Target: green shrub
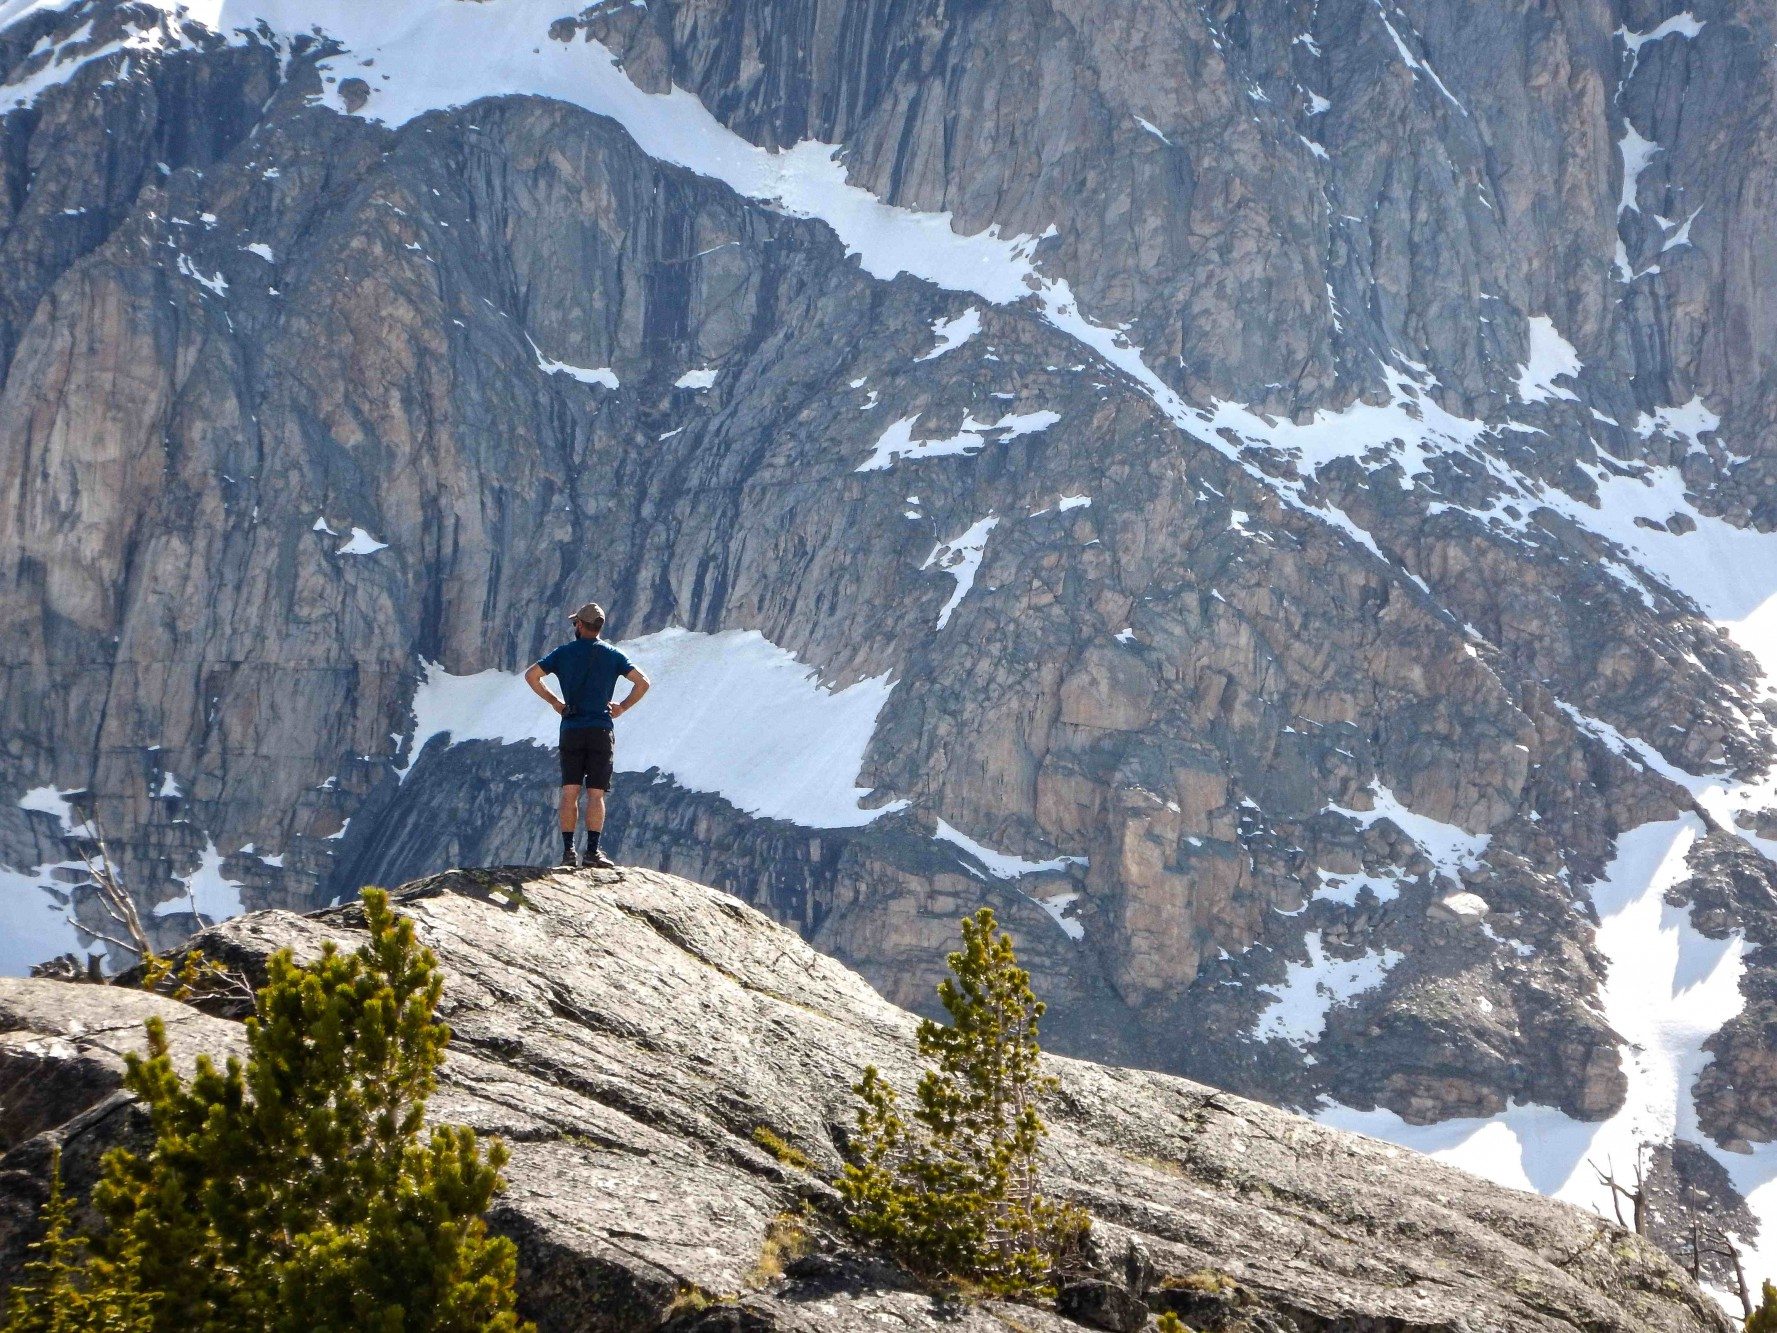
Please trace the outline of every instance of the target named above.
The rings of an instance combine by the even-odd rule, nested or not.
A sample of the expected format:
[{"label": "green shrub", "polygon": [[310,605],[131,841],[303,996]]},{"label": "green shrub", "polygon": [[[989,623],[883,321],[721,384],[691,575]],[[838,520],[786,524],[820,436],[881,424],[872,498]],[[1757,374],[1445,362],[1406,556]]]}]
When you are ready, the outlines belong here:
[{"label": "green shrub", "polygon": [[[51,1199],[48,1269],[13,1304],[8,1330],[112,1329],[158,1333],[216,1333],[244,1329],[324,1333],[463,1333],[522,1329],[513,1310],[516,1251],[508,1240],[488,1236],[481,1216],[498,1187],[506,1149],[462,1126],[423,1127],[423,1115],[450,1033],[435,1015],[443,983],[434,955],[416,944],[411,922],[395,917],[382,890],[366,889],[364,901],[370,939],[348,956],[329,943],[314,965],[298,966],[286,950],[274,956],[247,1030],[248,1057],[219,1071],[203,1056],[189,1084],[174,1071],[161,1021],[148,1022],[148,1057],[130,1056],[125,1083],[147,1109],[155,1139],[144,1155],[117,1148],[107,1155],[93,1201],[108,1227],[76,1250],[68,1238],[67,1204]],[[137,1293],[150,1317],[112,1324],[57,1322],[72,1290],[89,1302]]]},{"label": "green shrub", "polygon": [[984,908],[962,923],[964,947],[947,958],[953,974],[939,985],[939,997],[952,1021],[947,1025],[923,1019],[917,1032],[921,1054],[937,1063],[922,1076],[910,1118],[903,1118],[897,1094],[872,1066],[853,1089],[859,1099],[853,1158],[837,1182],[848,1222],[861,1235],[886,1246],[917,1274],[967,1285],[993,1295],[1048,1294],[1056,1266],[1078,1248],[1090,1223],[1082,1210],[1045,1199],[1038,1189],[1039,1149],[1046,1132],[1036,1104],[1056,1083],[1039,1068],[1038,1022],[1044,1010],[1016,959],[1011,939],[997,930],[991,909]]},{"label": "green shrub", "polygon": [[1761,1303],[1748,1317],[1745,1323],[1746,1333],[1777,1333],[1777,1286],[1767,1279],[1762,1285]]},{"label": "green shrub", "polygon": [[1159,1285],[1163,1290],[1187,1290],[1216,1295],[1232,1291],[1238,1286],[1230,1275],[1210,1269],[1200,1269],[1188,1274],[1167,1274],[1161,1278]]},{"label": "green shrub", "polygon": [[1192,1333],[1188,1326],[1184,1324],[1176,1313],[1168,1311],[1161,1314],[1158,1319],[1156,1327],[1156,1333]]},{"label": "green shrub", "polygon": [[804,1257],[814,1246],[807,1228],[804,1211],[782,1211],[768,1223],[758,1259],[747,1280],[747,1285],[757,1288],[782,1277],[786,1266]]},{"label": "green shrub", "polygon": [[765,1125],[759,1125],[751,1132],[752,1141],[763,1148],[781,1163],[802,1171],[812,1171],[815,1165],[806,1154]]},{"label": "green shrub", "polygon": [[85,1237],[74,1228],[74,1203],[64,1194],[60,1147],[52,1151],[51,1194],[41,1214],[45,1235],[31,1247],[32,1258],[25,1263],[19,1281],[10,1291],[5,1328],[16,1333],[149,1333],[153,1327],[150,1304],[135,1279],[133,1264],[114,1265],[93,1255]]}]

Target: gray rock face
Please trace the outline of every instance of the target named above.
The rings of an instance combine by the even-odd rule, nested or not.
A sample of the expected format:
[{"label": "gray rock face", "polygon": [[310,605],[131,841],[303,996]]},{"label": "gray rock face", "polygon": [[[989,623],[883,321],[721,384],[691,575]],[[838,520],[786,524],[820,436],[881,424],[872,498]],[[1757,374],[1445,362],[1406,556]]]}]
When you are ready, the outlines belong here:
[{"label": "gray rock face", "polygon": [[[1159,1067],[1301,1107],[1385,1108],[1412,1125],[1535,1103],[1598,1122],[1629,1097],[1621,1018],[1601,1011],[1596,887],[1630,831],[1660,820],[1701,849],[1683,898],[1753,939],[1770,932],[1772,706],[1755,617],[1777,591],[1777,341],[1771,12],[1753,0],[1589,0],[1554,11],[1530,0],[1288,0],[1262,5],[656,0],[645,6],[435,0],[397,34],[344,10],[321,35],[301,5],[230,3],[226,33],[152,5],[83,0],[0,31],[0,855],[92,931],[113,934],[64,838],[94,814],[163,946],[237,906],[306,908],[463,861],[542,860],[551,844],[549,758],[507,731],[414,714],[422,680],[521,668],[556,640],[563,608],[598,595],[617,638],[755,631],[836,691],[890,683],[843,786],[904,807],[864,825],[775,817],[688,763],[622,777],[611,841],[625,859],[691,872],[753,900],[906,1005],[926,1005],[960,915],[992,901],[1022,930],[1063,1050]],[[1703,1133],[1750,1147],[1774,1135],[1770,946],[1746,957],[1746,1012],[1721,1029],[1694,1093]],[[786,718],[765,708],[731,764],[818,773],[821,737],[775,752]],[[666,676],[625,737],[688,709],[686,679]],[[1484,931],[1433,910],[1461,891],[1487,906]],[[805,143],[842,144],[843,197]],[[926,226],[887,261],[882,239],[916,210]]]},{"label": "gray rock face", "polygon": [[[513,1155],[492,1223],[519,1243],[525,1308],[544,1330],[816,1330],[1124,1327],[1144,1291],[1154,1308],[1192,1311],[1199,1329],[1394,1329],[1470,1333],[1566,1329],[1724,1333],[1729,1324],[1659,1251],[1598,1217],[1524,1193],[1501,1189],[1419,1156],[1173,1077],[1051,1058],[1062,1087],[1048,1110],[1050,1186],[1092,1210],[1101,1275],[1066,1294],[1059,1313],[991,1303],[950,1307],[909,1286],[890,1265],[854,1250],[828,1221],[855,1081],[868,1062],[905,1089],[918,1075],[912,1016],[887,1004],[863,980],[734,898],[656,872],[455,871],[402,889],[399,904],[448,971],[443,1011],[455,1034],[433,1113],[506,1138]],[[0,1282],[16,1261],[51,1144],[61,1142],[77,1166],[128,1125],[128,1098],[115,1095],[117,1053],[134,1042],[144,1015],[180,1007],[126,990],[0,979],[0,1090],[27,1083],[59,1089],[56,1101],[0,1138]],[[253,972],[276,947],[312,957],[326,938],[353,945],[362,920],[351,906],[308,919],[279,911],[249,915],[197,937],[205,952]],[[759,1265],[773,1219],[807,1205],[815,1248],[777,1275]],[[171,1026],[182,1052],[238,1046],[235,1024],[186,1010]],[[779,1162],[752,1139],[765,1125],[813,1161],[812,1172]]]}]

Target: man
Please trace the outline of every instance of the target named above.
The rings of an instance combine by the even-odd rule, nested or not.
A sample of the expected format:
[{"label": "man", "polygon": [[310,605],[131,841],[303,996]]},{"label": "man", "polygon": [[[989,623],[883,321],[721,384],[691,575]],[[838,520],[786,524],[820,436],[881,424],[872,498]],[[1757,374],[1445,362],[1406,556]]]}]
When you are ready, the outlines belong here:
[{"label": "man", "polygon": [[[616,865],[599,848],[605,817],[605,799],[614,766],[614,719],[633,708],[650,689],[650,680],[617,649],[598,638],[607,616],[597,603],[587,603],[571,616],[577,637],[526,669],[525,682],[560,715],[561,784],[559,806],[563,866],[609,869]],[[582,790],[586,796],[584,854],[577,858],[574,847],[576,822]],[[632,689],[621,702],[611,703],[618,679],[631,681]],[[559,700],[541,683],[544,675],[554,675],[564,698]]]}]

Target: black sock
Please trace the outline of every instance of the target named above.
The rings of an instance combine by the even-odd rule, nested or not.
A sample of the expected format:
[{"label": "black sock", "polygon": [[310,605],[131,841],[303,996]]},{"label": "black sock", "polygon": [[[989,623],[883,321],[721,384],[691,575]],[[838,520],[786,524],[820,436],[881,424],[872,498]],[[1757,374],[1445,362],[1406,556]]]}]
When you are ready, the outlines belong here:
[{"label": "black sock", "polygon": [[572,855],[574,848],[574,835],[572,831],[563,831],[561,835],[563,846],[564,857]]},{"label": "black sock", "polygon": [[599,850],[601,831],[597,830],[588,830],[585,836],[585,851],[588,856],[596,855]]}]

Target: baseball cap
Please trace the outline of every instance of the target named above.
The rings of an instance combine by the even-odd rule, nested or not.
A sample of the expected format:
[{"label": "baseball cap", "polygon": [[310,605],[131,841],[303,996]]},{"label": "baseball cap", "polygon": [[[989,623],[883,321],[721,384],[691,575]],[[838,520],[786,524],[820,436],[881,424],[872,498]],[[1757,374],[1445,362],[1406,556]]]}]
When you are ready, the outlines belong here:
[{"label": "baseball cap", "polygon": [[602,625],[606,618],[606,614],[603,608],[595,602],[590,602],[583,605],[571,615],[570,620],[591,625]]}]

